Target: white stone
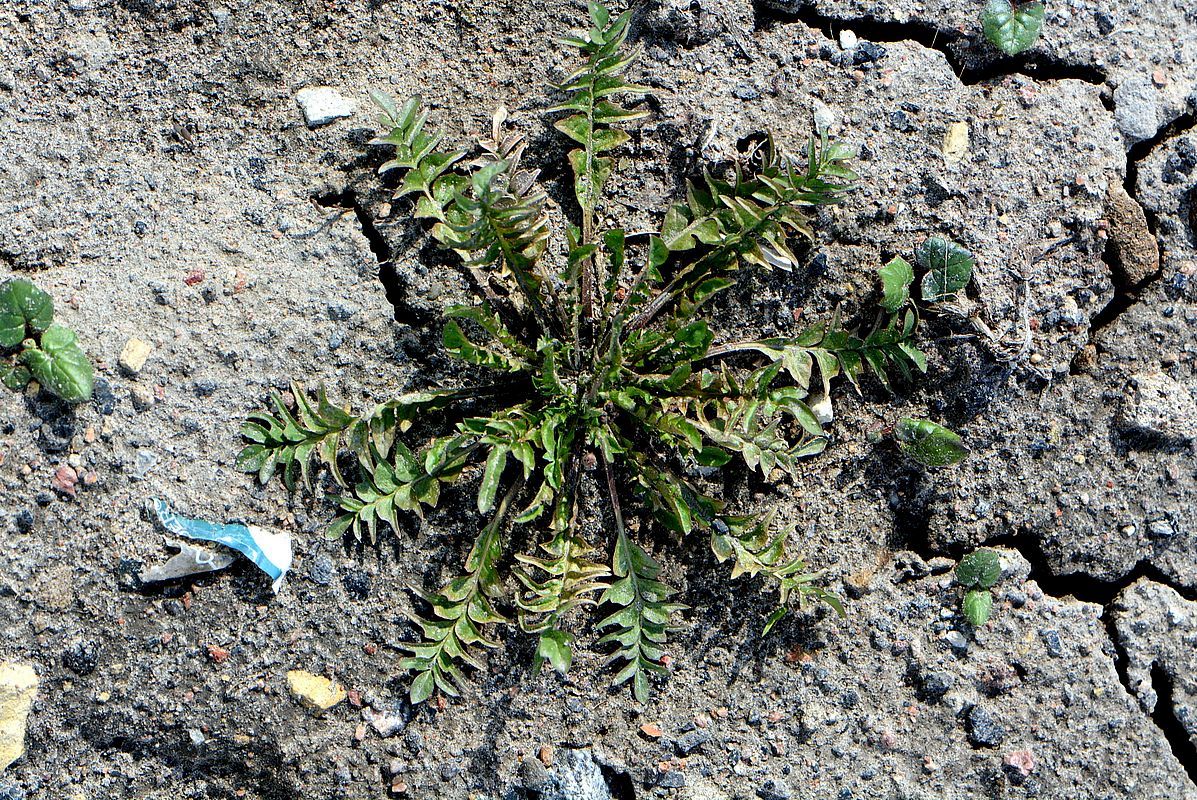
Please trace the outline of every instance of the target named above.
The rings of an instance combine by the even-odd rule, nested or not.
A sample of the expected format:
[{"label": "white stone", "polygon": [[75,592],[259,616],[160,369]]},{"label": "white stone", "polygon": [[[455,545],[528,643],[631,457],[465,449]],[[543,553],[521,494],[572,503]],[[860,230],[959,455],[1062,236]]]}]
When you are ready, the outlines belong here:
[{"label": "white stone", "polygon": [[823,133],[830,131],[836,124],[836,115],[827,105],[817,98],[812,98],[811,104],[816,132]]},{"label": "white stone", "polygon": [[355,109],[355,104],[330,87],[309,87],[299,91],[295,96],[296,102],[303,114],[305,121],[310,129],[327,124],[337,119],[352,116]]},{"label": "white stone", "polygon": [[854,50],[858,45],[858,37],[851,29],[844,29],[839,34],[839,43],[842,49],[846,51]]},{"label": "white stone", "polygon": [[829,396],[821,394],[812,398],[809,407],[814,414],[820,425],[829,425],[834,419],[833,407]]}]

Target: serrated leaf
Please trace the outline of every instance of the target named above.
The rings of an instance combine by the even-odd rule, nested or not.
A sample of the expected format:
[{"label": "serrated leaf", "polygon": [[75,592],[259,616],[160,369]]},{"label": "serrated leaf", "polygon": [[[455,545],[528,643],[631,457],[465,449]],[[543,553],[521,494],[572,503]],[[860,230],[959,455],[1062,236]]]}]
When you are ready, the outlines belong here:
[{"label": "serrated leaf", "polygon": [[1040,2],[1027,2],[1014,6],[1010,0],[989,0],[982,14],[981,18],[984,35],[989,42],[1007,55],[1014,56],[1032,47],[1038,38],[1044,22],[1045,14],[1045,5]]},{"label": "serrated leaf", "polygon": [[967,588],[974,588],[987,589],[996,584],[1001,574],[1000,558],[995,551],[988,549],[980,549],[963,557],[957,567],[956,576],[959,583]]},{"label": "serrated leaf", "polygon": [[953,299],[969,282],[975,262],[971,253],[960,245],[937,235],[928,239],[920,245],[916,253],[916,260],[921,268],[928,270],[921,283],[921,290],[924,301],[931,303],[938,303]]},{"label": "serrated leaf", "polygon": [[963,612],[969,623],[975,627],[979,627],[983,625],[989,620],[993,606],[993,598],[991,593],[986,589],[967,591],[962,604]]},{"label": "serrated leaf", "polygon": [[963,460],[969,452],[958,435],[950,430],[929,420],[921,420],[910,418],[902,418],[895,427],[895,436],[903,453],[926,466],[933,467],[951,466]]},{"label": "serrated leaf", "polygon": [[584,114],[575,114],[557,121],[553,126],[559,131],[566,134],[572,140],[580,144],[586,144],[592,127],[590,122]]}]

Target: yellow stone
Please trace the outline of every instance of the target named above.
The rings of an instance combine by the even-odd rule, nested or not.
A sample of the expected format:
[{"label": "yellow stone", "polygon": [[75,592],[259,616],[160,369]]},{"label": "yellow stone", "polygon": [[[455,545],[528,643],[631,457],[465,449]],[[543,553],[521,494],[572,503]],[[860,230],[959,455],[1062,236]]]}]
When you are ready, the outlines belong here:
[{"label": "yellow stone", "polygon": [[120,353],[118,361],[121,367],[134,376],[138,374],[144,366],[153,348],[149,343],[135,337],[128,340]]},{"label": "yellow stone", "polygon": [[287,673],[288,686],[293,695],[306,707],[321,710],[327,710],[346,699],[347,693],[343,686],[329,679],[301,670],[292,670]]},{"label": "yellow stone", "polygon": [[960,121],[951,124],[946,131],[943,142],[942,151],[946,162],[950,164],[960,162],[969,151],[970,141],[969,128],[967,122]]},{"label": "yellow stone", "polygon": [[38,677],[30,665],[8,662],[0,663],[0,770],[5,769],[23,754],[27,721],[38,686]]}]

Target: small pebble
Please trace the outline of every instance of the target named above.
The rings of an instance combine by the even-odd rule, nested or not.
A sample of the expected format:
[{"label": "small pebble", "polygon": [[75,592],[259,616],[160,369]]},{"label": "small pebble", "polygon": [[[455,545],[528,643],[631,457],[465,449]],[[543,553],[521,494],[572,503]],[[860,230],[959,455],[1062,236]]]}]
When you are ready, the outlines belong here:
[{"label": "small pebble", "polygon": [[694,730],[683,735],[674,741],[674,749],[678,756],[683,756],[688,755],[699,749],[710,740],[711,736],[706,731],[698,730]]},{"label": "small pebble", "polygon": [[970,709],[967,716],[967,732],[970,743],[977,747],[995,747],[1000,745],[1004,739],[1006,733],[1005,729],[984,707],[977,705]]},{"label": "small pebble", "polygon": [[160,459],[153,451],[146,449],[140,449],[137,453],[133,474],[136,479],[142,479],[146,478],[148,474],[158,463]]},{"label": "small pebble", "polygon": [[1041,629],[1039,632],[1042,639],[1049,654],[1054,657],[1061,657],[1063,654],[1063,649],[1058,631],[1051,629]]},{"label": "small pebble", "polygon": [[138,338],[134,337],[129,339],[124,346],[118,358],[118,362],[122,369],[132,376],[136,376],[140,373],[153,349],[150,344]]},{"label": "small pebble", "polygon": [[94,382],[93,395],[93,405],[100,414],[105,416],[113,414],[115,410],[116,398],[112,390],[109,382],[105,378],[97,377]]},{"label": "small pebble", "polygon": [[295,97],[296,102],[303,114],[306,123],[309,128],[314,128],[331,123],[337,119],[351,116],[354,112],[355,104],[330,87],[309,87],[299,91]]},{"label": "small pebble", "polygon": [[816,130],[821,133],[827,132],[836,125],[836,115],[827,105],[817,98],[812,98],[811,103],[813,118]]},{"label": "small pebble", "polygon": [[24,534],[31,532],[34,526],[35,520],[33,513],[27,509],[23,509],[14,516],[14,521],[17,531]]},{"label": "small pebble", "polygon": [[308,577],[315,583],[322,586],[327,586],[331,584],[334,574],[334,565],[333,561],[329,555],[322,553],[315,557],[308,571]]},{"label": "small pebble", "polygon": [[342,583],[347,593],[356,599],[360,600],[364,600],[369,596],[371,585],[370,576],[365,572],[361,570],[353,570],[346,573],[342,579]]},{"label": "small pebble", "polygon": [[734,96],[741,100],[748,101],[757,99],[760,95],[758,91],[753,87],[747,84],[741,83],[736,86],[733,91]]},{"label": "small pebble", "polygon": [[659,774],[657,785],[662,788],[683,788],[687,786],[685,775],[682,771],[675,770],[670,771]]},{"label": "small pebble", "polygon": [[1032,751],[1027,749],[1010,752],[1003,757],[1003,764],[1014,769],[1024,777],[1029,776],[1034,770],[1036,766],[1036,762]]},{"label": "small pebble", "polygon": [[79,641],[70,646],[63,654],[62,659],[63,665],[72,672],[80,676],[86,676],[95,671],[98,661],[98,648],[94,643]]},{"label": "small pebble", "polygon": [[138,384],[132,387],[130,391],[130,395],[133,407],[139,412],[144,412],[150,409],[155,403],[155,397],[153,391],[148,387]]}]

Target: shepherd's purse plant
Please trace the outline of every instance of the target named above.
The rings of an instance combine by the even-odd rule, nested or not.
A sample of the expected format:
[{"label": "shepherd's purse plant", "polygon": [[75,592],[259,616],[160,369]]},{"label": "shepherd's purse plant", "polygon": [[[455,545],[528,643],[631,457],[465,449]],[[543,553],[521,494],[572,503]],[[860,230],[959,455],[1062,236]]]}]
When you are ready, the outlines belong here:
[{"label": "shepherd's purse plant", "polygon": [[[743,271],[795,268],[791,238],[812,236],[811,209],[839,201],[855,182],[848,149],[821,136],[810,140],[801,156],[790,155],[765,136],[743,163],[689,184],[685,198],[667,210],[658,233],[634,236],[610,222],[604,192],[617,173],[614,152],[630,139],[625,126],[649,112],[628,100],[648,91],[624,78],[637,56],[625,48],[630,18],[590,4],[591,29],[562,41],[580,52],[583,64],[557,87],[556,128],[572,141],[573,222],[554,232],[537,172],[522,167],[525,140],[504,130],[505,113],[496,114],[491,137],[472,154],[446,146],[442,135],[428,129],[419,97],[400,105],[377,94],[385,134],[375,141],[394,151],[380,171],[397,179],[396,198],[406,198],[440,244],[455,253],[487,289],[474,305],[447,307],[443,348],[480,377],[467,385],[410,392],[359,415],[331,402],[322,387],[312,396],[296,385],[294,409],[275,394],[272,409],[248,420],[239,464],[264,482],[279,474],[288,488],[311,484],[312,463],[322,464],[340,488],[330,538],[350,535],[374,540],[381,524],[398,531],[403,517],[437,505],[445,484],[463,480],[476,488],[476,508],[485,520],[460,573],[434,593],[417,592],[427,610],[415,618],[423,639],[408,645],[412,702],[461,692],[465,667],[478,669],[480,650],[496,646],[492,628],[514,622],[537,638],[537,663],[568,671],[576,645],[571,617],[582,605],[600,607],[598,648],[609,648],[617,685],[627,682],[640,702],[649,697],[651,676],[667,673],[667,634],[682,606],[644,540],[643,512],[680,537],[704,536],[719,561],[730,561],[732,576],[760,576],[778,587],[778,607],[764,627],[773,626],[791,602],[824,601],[842,613],[841,603],[787,547],[790,531],[773,528],[771,516],[734,514],[715,491],[717,470],[735,460],[769,480],[799,475],[799,461],[822,453],[828,442],[825,407],[837,377],[856,385],[869,372],[884,385],[926,369],[926,359],[914,343],[918,314],[910,294],[915,270],[899,258],[882,271],[884,298],[877,320],[861,331],[846,329],[839,313],[795,335],[721,342],[702,316]],[[915,259],[929,274],[922,287],[925,301],[949,300],[968,282],[960,249],[939,238]],[[905,420],[903,448],[938,465],[953,463],[965,452],[954,434],[930,422]],[[543,533],[536,553],[510,553],[512,526],[534,524]],[[596,494],[609,502],[604,512],[585,499]],[[352,475],[339,455],[352,452]]]}]

